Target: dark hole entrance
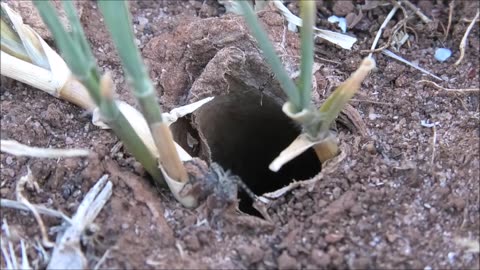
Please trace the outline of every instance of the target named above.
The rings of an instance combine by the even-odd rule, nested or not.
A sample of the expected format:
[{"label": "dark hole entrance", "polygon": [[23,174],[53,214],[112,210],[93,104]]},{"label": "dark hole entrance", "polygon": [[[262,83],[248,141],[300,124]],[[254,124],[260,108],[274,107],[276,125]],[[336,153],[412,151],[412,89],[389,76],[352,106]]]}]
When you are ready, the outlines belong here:
[{"label": "dark hole entrance", "polygon": [[[261,96],[258,91],[250,91],[219,96],[199,109],[195,114],[198,128],[206,140],[211,154],[211,160],[221,164],[223,168],[229,169],[235,174],[239,175],[246,184],[257,195],[273,191],[289,184],[293,179],[298,180],[308,179],[314,176],[321,170],[321,166],[313,150],[308,151],[286,165],[277,173],[270,171],[268,167],[275,157],[299,135],[300,129],[281,110],[280,105],[271,98],[265,95]],[[251,214],[258,215],[251,205],[252,201],[243,191],[239,189],[240,208],[243,212]],[[193,131],[187,124],[185,120],[173,126],[174,135],[181,145],[191,149],[185,139],[178,138],[179,129]],[[198,153],[191,153],[207,160],[205,149],[199,149]]]}]

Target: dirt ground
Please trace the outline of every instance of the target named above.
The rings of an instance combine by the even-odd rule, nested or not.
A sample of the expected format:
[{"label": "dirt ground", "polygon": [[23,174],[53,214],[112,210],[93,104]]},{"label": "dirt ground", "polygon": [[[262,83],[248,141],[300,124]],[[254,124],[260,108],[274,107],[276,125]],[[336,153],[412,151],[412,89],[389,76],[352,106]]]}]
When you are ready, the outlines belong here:
[{"label": "dirt ground", "polygon": [[[19,157],[1,153],[0,198],[14,199],[16,182],[30,167],[41,190],[28,192],[29,201],[64,211],[69,217],[75,212],[84,195],[103,174],[109,174],[113,185],[113,195],[96,220],[99,230],[85,247],[91,268],[105,255],[101,268],[150,269],[172,268],[211,269],[257,268],[262,269],[348,269],[480,269],[479,254],[458,243],[458,238],[478,243],[480,223],[480,99],[479,92],[447,91],[419,81],[431,80],[448,89],[479,88],[479,27],[477,22],[469,35],[465,57],[459,66],[453,65],[460,56],[458,48],[464,32],[480,6],[477,1],[455,1],[449,34],[445,39],[450,1],[411,1],[434,22],[427,25],[407,8],[411,17],[405,29],[411,38],[396,53],[444,79],[439,81],[380,53],[374,53],[378,68],[367,79],[351,104],[365,125],[366,132],[342,123],[337,124],[343,155],[320,167],[306,154],[281,175],[270,173],[265,165],[299,133],[298,129],[282,116],[280,106],[285,99],[241,18],[225,13],[225,8],[213,0],[187,1],[130,1],[137,40],[157,88],[160,102],[167,110],[214,94],[220,101],[174,125],[175,138],[193,155],[218,162],[238,174],[258,194],[276,189],[294,180],[314,179],[273,202],[269,210],[273,224],[245,214],[213,223],[205,222],[200,209],[185,209],[165,190],[157,191],[143,169],[123,148],[119,149],[115,134],[92,126],[89,114],[75,106],[26,85],[2,77],[1,94],[1,137],[34,146],[62,148],[89,148],[95,153],[90,157],[53,160]],[[318,39],[316,46],[316,62],[321,66],[315,75],[314,103],[318,103],[354,71],[370,47],[377,31],[392,7],[388,5],[363,11],[363,18],[346,33],[359,39],[350,51]],[[84,1],[77,4],[82,7],[81,20],[102,71],[112,70],[119,98],[135,106],[135,100],[128,88],[118,58],[94,1]],[[288,32],[280,14],[270,10],[259,15],[279,49],[285,65],[293,70],[298,69],[298,33]],[[6,220],[17,239],[26,239],[29,257],[41,269],[46,266],[35,247],[40,234],[34,218],[26,212],[1,208],[2,225]],[[338,31],[337,27],[327,22],[329,15],[356,16],[363,1],[324,1],[318,1],[318,27]],[[386,43],[394,25],[404,17],[400,9],[387,26],[378,45]],[[439,62],[433,56],[437,47],[451,48],[453,55],[444,62]],[[241,196],[241,209],[254,215],[246,198]],[[60,220],[44,217],[47,227],[58,225]],[[437,124],[434,128],[422,125],[422,120]],[[297,14],[298,6],[292,2],[288,7]],[[187,138],[187,132],[197,143],[192,145]]]}]

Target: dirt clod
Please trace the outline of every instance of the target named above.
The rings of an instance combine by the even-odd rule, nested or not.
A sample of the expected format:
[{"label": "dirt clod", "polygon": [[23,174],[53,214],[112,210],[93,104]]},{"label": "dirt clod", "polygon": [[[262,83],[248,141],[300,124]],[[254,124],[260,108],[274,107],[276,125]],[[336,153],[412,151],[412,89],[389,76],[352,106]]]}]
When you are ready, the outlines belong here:
[{"label": "dirt clod", "polygon": [[334,14],[338,16],[345,16],[353,11],[355,7],[352,1],[346,0],[342,1],[335,1],[335,2],[332,9]]},{"label": "dirt clod", "polygon": [[331,262],[330,255],[327,254],[321,250],[316,249],[312,251],[311,256],[312,261],[319,267],[322,268],[326,268],[330,263]]},{"label": "dirt clod", "polygon": [[325,237],[325,241],[330,244],[336,243],[343,239],[344,236],[342,234],[330,233],[332,234],[327,234]]},{"label": "dirt clod", "polygon": [[298,269],[299,267],[298,263],[295,258],[291,257],[286,250],[279,256],[278,261],[278,268],[281,269],[285,270],[288,269]]},{"label": "dirt clod", "polygon": [[262,249],[257,246],[253,245],[243,245],[238,248],[237,247],[237,251],[242,258],[249,264],[251,265],[261,261],[264,257],[265,253]]}]

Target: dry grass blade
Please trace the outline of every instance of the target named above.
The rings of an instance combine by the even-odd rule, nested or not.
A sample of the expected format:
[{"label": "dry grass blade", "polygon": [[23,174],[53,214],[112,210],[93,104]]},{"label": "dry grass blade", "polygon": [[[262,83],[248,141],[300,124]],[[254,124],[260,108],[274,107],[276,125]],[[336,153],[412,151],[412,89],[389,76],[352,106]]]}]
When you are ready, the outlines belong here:
[{"label": "dry grass blade", "polygon": [[1,14],[2,28],[1,49],[17,57],[30,62],[38,66],[46,69],[50,69],[49,62],[39,38],[35,32],[29,27],[24,25],[22,18],[11,9],[5,3],[1,3]]},{"label": "dry grass blade", "polygon": [[82,202],[79,206],[76,213],[72,218],[72,223],[70,227],[68,227],[64,233],[57,236],[57,244],[54,249],[51,259],[46,269],[87,269],[87,260],[81,250],[80,243],[80,239],[86,227],[91,224],[101,210],[112,194],[112,183],[108,181],[108,176],[104,174],[85,196]]},{"label": "dry grass blade", "polygon": [[389,50],[386,50],[386,49],[382,51],[383,54],[397,60],[414,68],[424,73],[433,77],[438,80],[443,81],[443,79],[420,67],[418,65],[411,62],[407,60],[402,57],[397,55]]},{"label": "dry grass blade", "polygon": [[1,151],[14,155],[19,156],[24,156],[42,158],[57,158],[76,157],[80,157],[87,156],[90,154],[89,150],[83,149],[56,149],[33,147],[25,145],[13,140],[1,140],[0,145]]},{"label": "dry grass blade", "polygon": [[309,139],[307,134],[301,134],[285,149],[273,160],[269,166],[270,171],[278,172],[282,166],[295,158],[307,150],[311,147],[320,142],[321,141],[313,141]]},{"label": "dry grass blade", "polygon": [[27,269],[25,270],[32,269],[32,268],[29,263],[28,256],[27,258],[27,253],[25,245],[25,241],[22,239],[20,239],[21,247],[22,260],[22,264],[21,269]]},{"label": "dry grass blade", "polygon": [[[2,234],[0,244],[1,250],[6,266],[6,268],[10,270],[14,270],[19,269],[17,260],[13,246],[12,242],[10,240],[11,235],[7,221],[3,218],[2,230],[5,232],[6,238],[5,240]],[[8,243],[8,248],[7,246]]]},{"label": "dry grass blade", "polygon": [[475,16],[472,20],[472,21],[467,28],[463,37],[462,38],[459,48],[460,50],[460,55],[459,59],[455,62],[455,65],[459,65],[463,59],[465,54],[465,49],[467,44],[467,40],[468,36],[474,25],[476,21],[479,17],[480,10],[477,10],[477,12]]}]

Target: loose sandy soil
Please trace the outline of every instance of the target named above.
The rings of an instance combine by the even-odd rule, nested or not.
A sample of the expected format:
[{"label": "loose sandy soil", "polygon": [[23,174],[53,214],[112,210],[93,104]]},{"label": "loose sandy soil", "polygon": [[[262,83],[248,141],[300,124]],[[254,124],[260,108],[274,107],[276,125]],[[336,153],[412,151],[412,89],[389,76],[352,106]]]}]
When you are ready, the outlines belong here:
[{"label": "loose sandy soil", "polygon": [[[453,65],[460,55],[458,47],[468,24],[464,19],[472,19],[479,7],[476,1],[456,1],[449,36],[444,40],[449,11],[448,1],[411,1],[435,22],[428,26],[412,14],[406,29],[411,38],[396,53],[418,64],[444,80],[439,81],[380,53],[375,54],[378,70],[367,79],[351,104],[366,126],[337,124],[343,155],[324,165],[322,173],[309,152],[279,176],[269,172],[265,166],[299,131],[280,113],[280,105],[285,100],[241,18],[225,14],[224,8],[215,1],[186,1],[130,2],[137,39],[157,87],[160,102],[166,110],[212,95],[218,96],[219,102],[174,125],[175,138],[193,155],[218,162],[238,174],[258,194],[276,189],[293,180],[316,179],[288,193],[273,203],[269,210],[273,225],[247,214],[206,223],[201,209],[185,209],[165,190],[157,191],[143,169],[123,148],[118,149],[118,140],[114,134],[93,126],[88,113],[73,105],[28,86],[2,77],[1,94],[1,139],[13,139],[32,146],[63,148],[87,148],[95,152],[91,157],[53,160],[19,157],[1,153],[1,198],[14,199],[16,181],[30,168],[41,189],[27,192],[29,200],[73,215],[84,195],[103,174],[110,174],[114,194],[95,221],[100,230],[84,248],[92,268],[108,250],[108,255],[101,268],[154,269],[166,268],[225,269],[241,268],[280,269],[308,268],[349,269],[467,269],[480,267],[479,255],[458,244],[455,239],[468,239],[478,244],[480,221],[479,92],[449,92],[418,81],[431,79],[446,88],[479,88],[479,28],[477,23],[470,34],[465,57],[459,66]],[[314,100],[317,105],[358,66],[392,6],[379,7],[363,12],[363,18],[347,32],[359,39],[351,51],[344,50],[322,40],[316,44],[316,62],[321,66],[316,73]],[[135,106],[135,100],[128,88],[118,58],[94,1],[79,2],[81,19],[101,69],[112,71],[119,98]],[[272,10],[259,14],[286,65],[293,70],[298,69],[298,34],[287,31],[281,16]],[[46,265],[33,247],[40,232],[33,217],[28,213],[2,208],[1,218],[17,236],[27,240],[28,256],[42,269]],[[332,14],[353,16],[359,12],[353,1],[334,2],[323,0],[318,5],[318,27],[339,31],[325,20]],[[436,47],[452,48],[453,56],[442,63],[433,58]],[[388,25],[379,46],[387,41],[394,25],[403,18],[400,10]],[[50,227],[60,224],[57,219],[44,217],[45,224]],[[246,198],[241,194],[241,208],[252,213]],[[439,124],[434,128],[422,126],[422,121]],[[187,132],[196,139],[193,145],[187,141]],[[299,12],[295,4],[289,4],[293,12]],[[206,137],[208,148],[203,142],[200,134]]]}]

